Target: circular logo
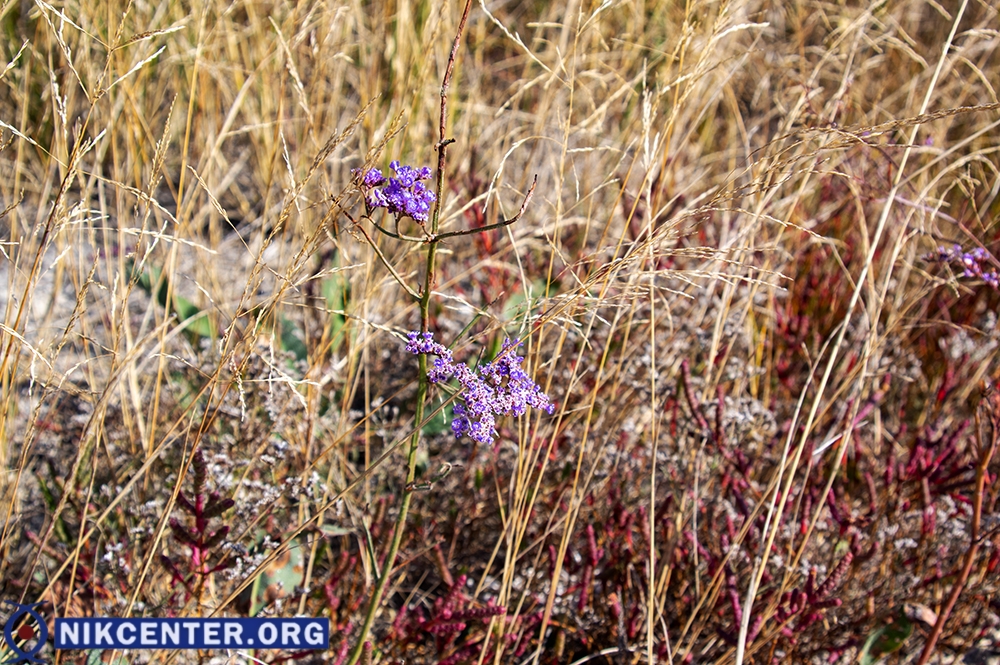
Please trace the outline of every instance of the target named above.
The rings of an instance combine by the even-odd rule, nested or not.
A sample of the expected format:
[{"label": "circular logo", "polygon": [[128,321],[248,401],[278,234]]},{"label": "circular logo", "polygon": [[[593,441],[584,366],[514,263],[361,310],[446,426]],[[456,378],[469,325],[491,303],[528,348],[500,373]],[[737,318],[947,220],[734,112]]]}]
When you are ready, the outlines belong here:
[{"label": "circular logo", "polygon": [[[2,665],[24,662],[37,663],[44,663],[41,659],[35,657],[46,643],[48,636],[48,629],[44,619],[33,609],[43,603],[25,604],[20,604],[5,600],[3,602],[16,608],[13,614],[9,617],[4,626],[4,637],[8,648],[15,653],[13,658],[4,661]],[[22,617],[33,620],[34,626],[26,621],[19,626],[15,632],[14,628]],[[34,645],[26,650],[21,648],[20,643],[25,645],[32,639],[36,640]]]}]

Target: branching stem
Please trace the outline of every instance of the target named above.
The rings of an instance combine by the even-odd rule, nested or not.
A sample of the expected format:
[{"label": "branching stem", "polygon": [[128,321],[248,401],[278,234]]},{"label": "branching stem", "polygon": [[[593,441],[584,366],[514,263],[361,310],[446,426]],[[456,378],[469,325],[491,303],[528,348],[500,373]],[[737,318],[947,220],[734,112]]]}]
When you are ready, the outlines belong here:
[{"label": "branching stem", "polygon": [[411,287],[407,285],[400,275],[398,274],[384,255],[381,250],[360,224],[355,224],[354,228],[364,235],[365,239],[375,252],[377,256],[393,277],[412,298],[419,301],[421,298],[420,294],[416,293]]},{"label": "branching stem", "polygon": [[510,225],[520,220],[524,213],[530,201],[537,183],[537,174],[524,198],[517,214],[509,220],[503,220],[499,222],[478,228],[461,230],[439,234],[435,233],[426,241],[432,244],[448,238],[469,235],[481,232],[502,228]]},{"label": "branching stem", "polygon": [[[348,661],[349,665],[356,665],[363,655],[366,642],[390,577],[402,540],[413,491],[404,489],[401,505],[395,522],[391,544],[368,608],[362,628]],[[458,26],[441,87],[440,140],[438,144],[437,195],[431,223],[431,238],[437,235],[442,207],[447,147],[451,141],[446,138],[447,128],[447,92],[450,85],[458,50],[471,8],[471,0],[467,0]],[[418,357],[419,382],[414,420],[415,426],[410,442],[407,458],[406,488],[411,488],[415,479],[417,454],[426,399],[429,388],[427,355],[421,353]],[[419,299],[422,332],[429,331],[430,301],[433,290],[437,242],[428,242],[424,284]]]}]

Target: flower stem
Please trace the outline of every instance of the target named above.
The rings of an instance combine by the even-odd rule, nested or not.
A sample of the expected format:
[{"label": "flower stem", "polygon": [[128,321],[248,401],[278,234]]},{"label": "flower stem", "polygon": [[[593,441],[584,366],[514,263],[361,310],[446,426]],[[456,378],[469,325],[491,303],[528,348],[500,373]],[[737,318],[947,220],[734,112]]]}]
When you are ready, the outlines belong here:
[{"label": "flower stem", "polygon": [[[363,655],[364,647],[384,592],[387,585],[401,544],[410,503],[413,491],[404,489],[403,497],[398,516],[395,523],[390,548],[369,605],[361,632],[348,661],[348,665],[355,665]],[[405,488],[411,487],[415,478],[416,460],[420,434],[420,427],[423,417],[425,399],[428,391],[427,368],[427,360],[425,354],[418,357],[419,379],[415,418],[415,429],[411,437],[407,460],[408,469]],[[425,303],[426,299],[421,299],[421,313],[424,320],[426,310]],[[432,264],[432,256],[427,261]]]},{"label": "flower stem", "polygon": [[[402,541],[412,494],[411,488],[415,480],[417,453],[419,445],[426,400],[429,389],[427,354],[419,354],[418,359],[418,374],[419,378],[414,419],[414,430],[411,437],[407,457],[407,473],[400,510],[395,522],[390,548],[370,602],[359,637],[352,651],[348,665],[355,665],[363,655],[363,650],[387,585]],[[436,244],[432,243],[427,246],[426,267],[424,285],[419,297],[419,304],[421,319],[421,333],[429,330],[430,302],[434,277],[436,250]],[[435,212],[433,224],[433,228],[437,228],[438,216]]]}]

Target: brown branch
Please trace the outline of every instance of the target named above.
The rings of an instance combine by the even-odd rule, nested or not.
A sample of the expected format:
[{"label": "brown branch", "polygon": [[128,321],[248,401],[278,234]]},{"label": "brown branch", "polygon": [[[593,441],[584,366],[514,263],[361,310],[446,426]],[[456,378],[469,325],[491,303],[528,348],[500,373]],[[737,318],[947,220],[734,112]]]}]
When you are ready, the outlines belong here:
[{"label": "brown branch", "polygon": [[[437,146],[439,152],[438,156],[436,204],[432,219],[431,230],[432,235],[436,234],[439,222],[441,209],[443,205],[444,183],[444,176],[446,165],[447,146],[454,141],[446,138],[447,126],[447,111],[448,91],[450,86],[458,51],[471,8],[472,0],[467,0],[465,5],[450,53],[442,83],[440,94],[441,98],[439,128],[439,134],[440,140]],[[430,289],[430,284],[425,288]]]},{"label": "brown branch", "polygon": [[415,243],[423,243],[427,241],[426,238],[420,238],[399,233],[392,232],[384,228],[376,222],[372,217],[368,217],[368,218],[376,229],[383,234],[398,240]]},{"label": "brown branch", "polygon": [[435,243],[448,238],[469,235],[476,233],[502,228],[510,225],[520,220],[524,213],[533,195],[537,182],[537,174],[524,198],[517,214],[509,220],[503,220],[499,222],[478,228],[456,231],[434,235],[426,241],[430,243]]}]

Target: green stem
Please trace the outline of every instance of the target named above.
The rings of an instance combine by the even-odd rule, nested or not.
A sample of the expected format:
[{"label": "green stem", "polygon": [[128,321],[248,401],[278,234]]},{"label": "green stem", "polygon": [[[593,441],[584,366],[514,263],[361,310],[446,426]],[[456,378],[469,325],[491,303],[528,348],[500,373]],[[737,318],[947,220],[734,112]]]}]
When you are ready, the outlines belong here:
[{"label": "green stem", "polygon": [[418,360],[420,373],[415,420],[417,426],[412,436],[408,453],[408,473],[400,511],[395,523],[391,545],[372,597],[359,638],[352,651],[348,664],[355,665],[361,658],[365,644],[386,587],[401,544],[410,503],[413,492],[409,489],[415,478],[416,460],[420,434],[419,424],[423,417],[424,403],[428,388],[426,376],[426,355],[420,355]]},{"label": "green stem", "polygon": [[[411,437],[407,460],[407,473],[400,510],[395,522],[391,545],[368,608],[359,638],[352,651],[348,665],[355,665],[362,657],[365,643],[369,634],[391,574],[402,540],[409,508],[413,492],[411,488],[415,480],[417,455],[429,384],[427,376],[427,356],[421,353],[418,357],[418,369],[419,379],[414,420],[414,431]],[[421,317],[421,332],[427,332],[429,325],[430,299],[432,288],[436,250],[436,245],[432,244],[428,246],[426,266],[425,284],[419,302]]]}]

